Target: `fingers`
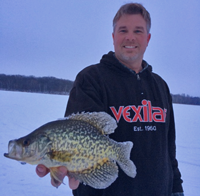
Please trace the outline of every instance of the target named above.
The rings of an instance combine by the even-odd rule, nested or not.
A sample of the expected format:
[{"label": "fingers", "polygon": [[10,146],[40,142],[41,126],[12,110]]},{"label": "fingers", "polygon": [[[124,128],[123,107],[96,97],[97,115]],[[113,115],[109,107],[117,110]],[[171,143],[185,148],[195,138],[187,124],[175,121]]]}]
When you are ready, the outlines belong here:
[{"label": "fingers", "polygon": [[64,180],[63,179],[66,177],[64,176],[68,176],[69,180],[69,186],[72,190],[77,189],[79,185],[79,181],[74,179],[75,178],[72,178],[67,175],[67,171],[66,167],[62,166],[60,167],[58,167],[59,173],[59,180],[61,181],[58,181],[54,179],[51,180],[51,184],[55,187],[57,188],[63,183],[59,182]]},{"label": "fingers", "polygon": [[36,172],[39,177],[43,177],[49,173],[49,169],[47,168],[43,165],[39,164],[36,168]]},{"label": "fingers", "polygon": [[[58,167],[59,172],[60,170],[59,176],[59,180],[64,181],[62,180],[66,177],[64,176],[68,176],[69,180],[69,187],[73,190],[77,189],[79,185],[80,182],[79,181],[74,179],[75,178],[72,178],[67,175],[67,171],[66,167],[62,166],[60,167]],[[43,177],[48,174],[50,170],[43,165],[41,164],[39,164],[36,168],[36,172],[39,177]],[[51,179],[51,183],[54,187],[58,188],[62,183],[54,179]]]},{"label": "fingers", "polygon": [[55,187],[57,188],[62,184],[63,180],[67,174],[67,170],[66,167],[62,166],[61,166],[57,168],[58,172],[57,170],[57,176],[56,176],[58,180],[57,180],[54,178],[51,179],[51,184]]},{"label": "fingers", "polygon": [[69,187],[73,190],[74,190],[78,188],[80,182],[79,181],[74,179],[74,178],[69,177]]}]

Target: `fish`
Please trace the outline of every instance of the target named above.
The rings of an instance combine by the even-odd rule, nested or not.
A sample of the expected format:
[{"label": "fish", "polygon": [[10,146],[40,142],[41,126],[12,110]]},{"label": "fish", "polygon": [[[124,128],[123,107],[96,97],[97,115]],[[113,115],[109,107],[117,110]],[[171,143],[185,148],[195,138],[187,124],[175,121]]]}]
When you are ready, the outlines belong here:
[{"label": "fish", "polygon": [[134,178],[136,175],[136,167],[132,160],[130,160],[130,154],[134,143],[130,141],[118,142],[110,138],[109,135],[113,133],[117,127],[117,124],[115,119],[105,112],[82,112],[80,113],[72,114],[67,117],[46,123],[29,134],[21,138],[9,141],[8,146],[8,153],[4,153],[4,156],[11,159],[16,160],[22,163],[28,163],[33,165],[42,164],[49,168],[51,177],[54,182],[63,183],[59,172],[58,167],[65,166],[68,172],[68,176],[72,177],[86,185],[88,185],[96,189],[104,189],[108,187],[117,179],[119,170],[118,166],[130,177]]}]

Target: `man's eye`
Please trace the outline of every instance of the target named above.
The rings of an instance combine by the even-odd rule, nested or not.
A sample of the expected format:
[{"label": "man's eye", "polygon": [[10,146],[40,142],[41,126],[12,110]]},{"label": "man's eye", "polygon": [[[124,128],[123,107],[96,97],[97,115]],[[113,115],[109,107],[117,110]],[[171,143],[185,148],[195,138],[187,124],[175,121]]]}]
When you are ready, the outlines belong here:
[{"label": "man's eye", "polygon": [[119,29],[119,32],[122,33],[126,33],[128,31],[125,29]]},{"label": "man's eye", "polygon": [[135,33],[138,33],[136,34],[141,33],[143,32],[140,30],[136,30]]}]

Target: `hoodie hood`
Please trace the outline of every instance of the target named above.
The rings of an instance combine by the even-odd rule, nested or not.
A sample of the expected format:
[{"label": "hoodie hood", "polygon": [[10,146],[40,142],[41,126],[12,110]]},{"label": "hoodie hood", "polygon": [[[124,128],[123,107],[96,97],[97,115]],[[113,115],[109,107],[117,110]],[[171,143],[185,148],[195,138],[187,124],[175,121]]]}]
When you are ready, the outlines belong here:
[{"label": "hoodie hood", "polygon": [[[102,59],[99,62],[107,66],[114,71],[121,75],[125,77],[137,77],[138,80],[142,80],[141,81],[140,83],[142,83],[143,78],[147,78],[148,81],[154,98],[154,100],[158,100],[162,97],[158,94],[159,90],[156,80],[155,82],[154,74],[152,72],[152,66],[147,63],[147,62],[143,60],[142,63],[142,65],[143,69],[138,73],[137,73],[124,65],[115,57],[115,53],[111,51],[107,54],[103,55]],[[140,84],[141,93],[142,94],[145,87]]]},{"label": "hoodie hood", "polygon": [[[127,67],[123,64],[115,57],[115,53],[111,51],[107,54],[103,55],[102,60],[101,58],[100,63],[102,63],[106,65],[111,69],[113,69],[119,72],[119,70],[121,74],[131,74],[129,75],[133,74],[137,75],[135,71],[130,69],[130,68]],[[152,72],[152,66],[147,63],[147,62],[143,60],[142,63],[142,65],[143,69],[138,73],[140,74],[146,70],[149,70],[147,71]]]}]

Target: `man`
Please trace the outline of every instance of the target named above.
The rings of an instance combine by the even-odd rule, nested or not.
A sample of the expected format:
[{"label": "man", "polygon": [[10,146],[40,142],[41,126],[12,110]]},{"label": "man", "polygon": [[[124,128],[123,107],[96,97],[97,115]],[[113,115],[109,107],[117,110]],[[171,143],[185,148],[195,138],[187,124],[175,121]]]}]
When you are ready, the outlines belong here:
[{"label": "man", "polygon": [[[137,174],[135,178],[130,178],[119,168],[119,176],[115,182],[106,189],[98,190],[80,183],[74,179],[69,179],[69,184],[72,189],[75,196],[173,196],[183,196],[182,182],[175,153],[175,130],[172,103],[170,93],[167,84],[156,74],[152,72],[152,67],[142,59],[151,36],[149,32],[151,24],[150,16],[146,9],[140,4],[129,3],[122,6],[117,13],[113,21],[113,40],[115,53],[110,52],[102,57],[99,64],[93,65],[86,68],[78,74],[70,95],[65,115],[83,111],[104,111],[114,117],[118,123],[118,127],[110,137],[115,140],[120,142],[125,141],[133,141],[134,146],[131,152],[131,159],[135,164],[137,168]],[[40,165],[37,168],[38,175],[43,176],[49,171]],[[66,168],[60,167],[63,172],[63,178],[67,173]]]}]

